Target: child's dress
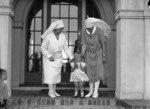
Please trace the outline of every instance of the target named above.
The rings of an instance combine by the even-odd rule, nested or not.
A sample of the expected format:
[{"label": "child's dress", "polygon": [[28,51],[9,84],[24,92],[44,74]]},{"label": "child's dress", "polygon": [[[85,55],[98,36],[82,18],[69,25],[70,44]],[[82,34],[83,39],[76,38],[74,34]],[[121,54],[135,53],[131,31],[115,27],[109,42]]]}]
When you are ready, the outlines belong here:
[{"label": "child's dress", "polygon": [[[85,72],[81,70],[81,67],[85,67],[86,65],[86,63],[82,62],[78,62],[77,64],[76,62],[77,68],[78,69],[76,69],[71,73],[70,82],[75,82],[84,81],[88,81],[89,79],[85,73]],[[71,63],[71,67],[75,67],[75,63]]]}]

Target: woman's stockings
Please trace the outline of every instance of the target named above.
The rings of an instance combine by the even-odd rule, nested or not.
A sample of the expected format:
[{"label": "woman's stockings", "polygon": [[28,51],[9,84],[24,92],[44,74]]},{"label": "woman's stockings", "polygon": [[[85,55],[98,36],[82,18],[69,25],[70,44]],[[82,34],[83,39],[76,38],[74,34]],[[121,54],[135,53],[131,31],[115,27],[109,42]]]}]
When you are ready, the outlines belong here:
[{"label": "woman's stockings", "polygon": [[56,90],[56,84],[53,84],[53,91],[55,95],[55,96],[59,96],[61,95],[57,93]]},{"label": "woman's stockings", "polygon": [[98,96],[98,92],[100,81],[98,81],[94,83],[95,87],[94,88],[93,98],[97,98]]},{"label": "woman's stockings", "polygon": [[49,90],[48,94],[51,98],[55,98],[56,97],[54,93],[54,88],[53,84],[48,84]]},{"label": "woman's stockings", "polygon": [[92,96],[93,92],[94,83],[89,82],[91,83],[89,83],[90,89],[89,93],[84,97],[88,97]]}]

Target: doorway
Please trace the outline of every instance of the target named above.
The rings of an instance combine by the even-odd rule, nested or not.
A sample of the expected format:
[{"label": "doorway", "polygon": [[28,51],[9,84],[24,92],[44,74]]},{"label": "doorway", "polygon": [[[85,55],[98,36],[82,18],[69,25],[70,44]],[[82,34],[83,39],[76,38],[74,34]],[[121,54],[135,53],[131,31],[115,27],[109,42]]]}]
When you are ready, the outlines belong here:
[{"label": "doorway", "polygon": [[[93,0],[89,0],[85,2],[82,2],[82,0],[35,0],[35,1],[32,6],[28,15],[27,34],[26,47],[26,51],[25,78],[25,84],[28,85],[42,85],[42,78],[43,76],[42,71],[43,71],[42,67],[42,63],[41,44],[42,41],[41,36],[46,29],[48,28],[51,23],[52,22],[56,20],[61,19],[64,21],[65,27],[65,34],[67,38],[68,42],[68,46],[69,48],[72,52],[74,51],[75,43],[79,35],[79,32],[83,31],[82,30],[82,23],[85,21],[82,21],[83,14],[81,10],[86,9],[84,10],[85,12],[84,17],[87,16],[91,17],[102,18],[101,17],[98,12]],[[67,56],[63,52],[63,62],[66,66],[68,70],[68,71],[64,73],[62,69],[62,82],[60,83],[67,83],[69,82],[70,74],[68,60]],[[85,8],[81,7],[84,6],[81,4],[85,3]]]}]

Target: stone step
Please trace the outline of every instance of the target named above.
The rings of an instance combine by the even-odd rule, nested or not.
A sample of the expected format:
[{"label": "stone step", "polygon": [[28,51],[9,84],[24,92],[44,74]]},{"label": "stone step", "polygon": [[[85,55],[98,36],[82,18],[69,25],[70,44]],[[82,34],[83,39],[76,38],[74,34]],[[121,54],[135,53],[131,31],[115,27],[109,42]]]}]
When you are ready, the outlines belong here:
[{"label": "stone step", "polygon": [[116,99],[116,105],[118,105],[125,108],[126,109],[150,109],[150,100],[141,100],[143,99],[139,100],[134,100],[136,99],[132,100],[120,100]]},{"label": "stone step", "polygon": [[[61,96],[62,97],[50,98],[48,95],[48,90],[34,91],[23,91],[25,90],[12,91],[12,96],[8,101],[8,109],[118,109],[119,107],[120,106],[116,106],[116,100],[114,95],[114,91],[99,91],[99,97],[95,99],[93,98],[79,98],[81,97],[75,98],[73,97],[74,91],[74,90],[69,89],[71,90],[57,90],[57,91]],[[86,90],[83,92],[86,94],[89,92]]]},{"label": "stone step", "polygon": [[124,109],[124,108],[117,106],[49,106],[45,105],[47,106],[9,106],[8,109]]},{"label": "stone step", "polygon": [[115,98],[107,97],[99,97],[95,99],[91,98],[81,98],[65,97],[59,97],[53,98],[42,96],[19,96],[17,97],[11,97],[11,98],[8,103],[9,105],[18,106],[22,105],[25,106],[40,106],[44,105],[53,106],[55,105],[60,106],[58,105],[65,106],[69,106],[67,105],[74,106],[84,106],[82,105],[87,106],[115,106],[116,104]]},{"label": "stone step", "polygon": [[[25,88],[23,89],[28,88],[40,88],[47,89],[48,87],[48,85],[46,84],[21,84],[20,87],[12,87],[12,89],[18,89],[16,90],[21,89],[22,89]],[[70,88],[74,88],[74,83],[72,82],[67,81],[69,82],[64,82],[57,84],[57,89]],[[114,90],[116,89],[108,88],[107,85],[102,84],[102,81],[101,83],[100,81],[101,84],[100,84],[99,88],[101,89],[108,90],[106,89],[111,90],[109,89]],[[89,88],[89,83],[87,82],[84,83],[84,88]]]}]

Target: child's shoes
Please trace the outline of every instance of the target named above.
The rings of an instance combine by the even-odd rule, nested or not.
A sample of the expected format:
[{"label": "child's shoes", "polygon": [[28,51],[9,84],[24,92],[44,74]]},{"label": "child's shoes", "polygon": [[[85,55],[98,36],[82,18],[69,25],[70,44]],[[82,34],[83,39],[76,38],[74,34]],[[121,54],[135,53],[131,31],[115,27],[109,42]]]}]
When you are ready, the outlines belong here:
[{"label": "child's shoes", "polygon": [[74,94],[74,98],[77,98],[78,96],[78,92],[75,92]]},{"label": "child's shoes", "polygon": [[82,97],[80,98],[84,98],[84,93],[82,91],[80,96]]}]

